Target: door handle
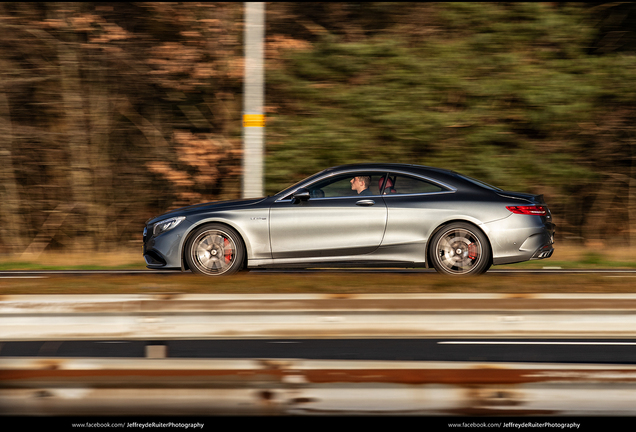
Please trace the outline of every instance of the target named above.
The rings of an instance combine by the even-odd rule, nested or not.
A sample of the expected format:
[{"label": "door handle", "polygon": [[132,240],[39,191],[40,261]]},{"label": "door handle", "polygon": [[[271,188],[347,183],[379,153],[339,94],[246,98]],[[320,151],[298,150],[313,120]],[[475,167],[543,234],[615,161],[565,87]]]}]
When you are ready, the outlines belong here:
[{"label": "door handle", "polygon": [[356,202],[356,205],[361,206],[371,206],[375,204],[375,201],[368,199],[364,199],[366,200],[361,200]]}]

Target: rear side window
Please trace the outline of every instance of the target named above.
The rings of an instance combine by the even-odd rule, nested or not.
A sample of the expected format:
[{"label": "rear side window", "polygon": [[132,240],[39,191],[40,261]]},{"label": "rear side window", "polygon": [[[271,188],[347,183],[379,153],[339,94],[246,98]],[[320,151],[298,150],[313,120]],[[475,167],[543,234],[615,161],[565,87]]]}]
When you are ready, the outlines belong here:
[{"label": "rear side window", "polygon": [[441,186],[423,179],[399,174],[390,174],[385,186],[384,187],[383,195],[402,194],[414,194],[433,193],[446,191],[447,189]]}]

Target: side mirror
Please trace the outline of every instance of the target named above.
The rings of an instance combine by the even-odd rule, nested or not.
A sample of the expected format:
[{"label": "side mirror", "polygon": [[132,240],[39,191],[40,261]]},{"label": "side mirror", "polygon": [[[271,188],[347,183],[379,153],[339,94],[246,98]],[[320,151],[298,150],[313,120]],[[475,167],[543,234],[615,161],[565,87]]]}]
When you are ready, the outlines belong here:
[{"label": "side mirror", "polygon": [[300,188],[292,194],[292,198],[295,205],[296,204],[303,201],[307,201],[310,197],[310,193],[308,189],[304,188]]}]

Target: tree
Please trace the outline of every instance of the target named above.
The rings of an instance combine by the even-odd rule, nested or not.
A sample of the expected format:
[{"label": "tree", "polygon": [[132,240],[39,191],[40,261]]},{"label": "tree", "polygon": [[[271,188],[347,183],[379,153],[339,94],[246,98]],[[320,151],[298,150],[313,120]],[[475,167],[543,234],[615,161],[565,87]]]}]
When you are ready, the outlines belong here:
[{"label": "tree", "polygon": [[285,9],[307,28],[321,28],[308,37],[299,29],[295,37],[310,40],[312,46],[289,50],[281,58],[271,62],[267,92],[277,114],[268,122],[268,190],[272,192],[310,173],[342,162],[391,161],[448,167],[505,188],[544,194],[554,213],[560,238],[629,238],[628,221],[636,221],[633,204],[627,204],[625,186],[633,182],[633,139],[630,124],[633,117],[635,65],[633,55],[594,54],[590,47],[598,39],[598,30],[584,5],[554,5],[542,3],[451,3],[447,4],[409,4],[385,10],[384,25],[372,31],[354,18],[351,27],[360,29],[355,39],[325,18],[316,26],[310,24],[315,12]]}]

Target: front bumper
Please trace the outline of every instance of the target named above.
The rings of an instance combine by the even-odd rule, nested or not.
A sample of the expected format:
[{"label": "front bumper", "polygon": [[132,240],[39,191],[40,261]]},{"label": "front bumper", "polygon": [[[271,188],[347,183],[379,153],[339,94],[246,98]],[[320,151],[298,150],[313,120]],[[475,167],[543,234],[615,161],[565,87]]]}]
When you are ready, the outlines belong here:
[{"label": "front bumper", "polygon": [[155,236],[152,235],[152,231],[153,225],[149,225],[144,228],[143,237],[143,247],[142,251],[146,264],[147,268],[156,269],[182,269],[181,256],[182,244],[192,224],[185,220],[173,229]]}]

